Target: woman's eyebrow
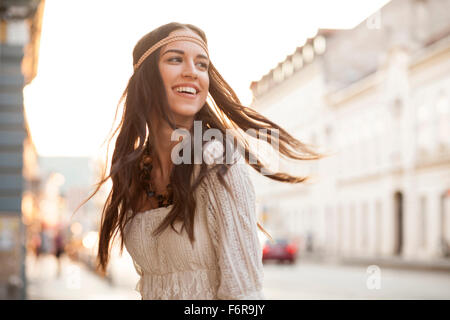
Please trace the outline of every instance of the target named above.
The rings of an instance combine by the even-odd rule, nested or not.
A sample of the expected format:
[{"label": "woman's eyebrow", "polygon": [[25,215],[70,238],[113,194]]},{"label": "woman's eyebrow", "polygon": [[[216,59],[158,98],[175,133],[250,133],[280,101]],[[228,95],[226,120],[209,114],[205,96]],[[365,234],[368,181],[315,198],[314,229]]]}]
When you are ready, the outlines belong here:
[{"label": "woman's eyebrow", "polygon": [[[173,52],[175,53],[182,54],[182,56],[185,52],[181,50],[177,49],[170,49],[166,51],[161,55],[161,57],[167,53],[169,52]],[[208,60],[208,56],[207,58],[206,56],[202,54],[198,54],[197,57],[198,58],[203,58]]]}]

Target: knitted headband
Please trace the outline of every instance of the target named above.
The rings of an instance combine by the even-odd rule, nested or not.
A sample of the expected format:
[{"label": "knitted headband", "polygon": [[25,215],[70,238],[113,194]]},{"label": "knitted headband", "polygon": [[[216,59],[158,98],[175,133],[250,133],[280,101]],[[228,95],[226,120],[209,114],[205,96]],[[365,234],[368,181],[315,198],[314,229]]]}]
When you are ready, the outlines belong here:
[{"label": "knitted headband", "polygon": [[209,58],[209,56],[207,46],[205,42],[203,40],[193,36],[187,35],[176,35],[176,34],[162,39],[155,44],[151,47],[145,52],[134,66],[134,68],[135,72],[138,68],[146,58],[156,50],[161,47],[169,43],[177,41],[188,41],[193,42],[201,46],[205,51]]}]

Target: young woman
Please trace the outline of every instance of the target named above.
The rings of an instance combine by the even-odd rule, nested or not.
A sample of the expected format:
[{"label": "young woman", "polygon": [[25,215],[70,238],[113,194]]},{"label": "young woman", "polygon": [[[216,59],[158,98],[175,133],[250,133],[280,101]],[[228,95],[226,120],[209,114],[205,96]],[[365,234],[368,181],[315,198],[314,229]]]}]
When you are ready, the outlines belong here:
[{"label": "young woman", "polygon": [[[265,232],[256,220],[254,189],[247,170],[247,163],[260,173],[265,167],[248,145],[247,130],[271,129],[279,132],[279,153],[292,159],[313,160],[323,157],[294,138],[281,128],[252,109],[242,106],[235,93],[210,62],[205,33],[194,25],[170,23],[158,28],[142,37],[135,46],[133,53],[134,72],[119,103],[124,102],[124,109],[121,122],[112,135],[119,131],[115,145],[109,177],[103,176],[91,198],[108,178],[112,178],[112,189],[103,209],[100,231],[98,254],[99,269],[106,273],[113,238],[120,233],[121,249],[125,245],[141,278],[137,287],[143,299],[264,299],[262,253],[257,234],[257,226]],[[200,162],[195,160],[199,155],[195,145],[196,137],[190,139],[200,128],[203,132],[211,130],[227,138],[200,142]],[[265,174],[271,179],[292,183],[304,182],[308,177],[297,177],[282,173]],[[227,147],[228,132],[234,132],[231,148]],[[185,134],[174,137],[173,133],[181,130]],[[270,142],[271,136],[256,135]]]}]

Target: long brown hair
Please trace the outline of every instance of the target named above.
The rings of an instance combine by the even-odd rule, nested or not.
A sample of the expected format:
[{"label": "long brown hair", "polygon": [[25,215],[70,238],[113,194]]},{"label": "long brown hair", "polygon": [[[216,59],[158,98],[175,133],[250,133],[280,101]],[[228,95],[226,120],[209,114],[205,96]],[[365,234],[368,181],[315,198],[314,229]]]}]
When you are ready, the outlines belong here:
[{"label": "long brown hair", "polygon": [[[100,183],[96,184],[96,190],[80,206],[92,198],[110,177],[112,181],[112,188],[103,207],[98,248],[98,268],[104,273],[107,267],[112,243],[119,231],[121,240],[121,250],[123,250],[123,233],[125,225],[136,213],[144,192],[139,180],[139,163],[147,143],[151,144],[155,134],[150,115],[153,111],[159,118],[165,121],[174,129],[176,128],[169,115],[170,111],[158,66],[159,49],[144,61],[129,79],[127,86],[120,99],[116,114],[120,104],[124,101],[124,108],[121,121],[110,137],[108,147],[115,134],[119,131],[116,141],[109,176],[104,169]],[[306,145],[293,137],[283,129],[251,108],[243,106],[233,90],[210,61],[208,72],[210,81],[209,91],[214,103],[206,102],[200,111],[196,114],[195,119],[200,120],[205,128],[214,128],[220,130],[225,137],[227,130],[235,130],[243,139],[237,141],[239,150],[245,150],[245,161],[257,171],[266,169],[257,156],[251,149],[246,138],[246,130],[253,129],[258,133],[262,129],[279,130],[279,154],[295,160],[316,160],[325,156],[312,150]],[[202,161],[200,173],[192,183],[193,164],[174,164],[169,183],[173,186],[173,207],[166,217],[154,232],[157,236],[169,226],[176,232],[173,225],[176,220],[182,220],[192,244],[194,240],[194,217],[196,206],[194,191],[210,170],[217,170],[218,179],[230,191],[223,178],[229,167],[226,163],[208,167]],[[133,65],[137,62],[144,52],[154,44],[167,36],[173,31],[180,29],[189,29],[196,33],[207,43],[206,37],[203,31],[194,25],[175,23],[169,23],[152,31],[141,38],[133,49]],[[275,172],[265,175],[274,180],[291,183],[300,183],[310,178],[294,176],[284,173]],[[264,139],[270,144],[271,135],[264,136],[257,135],[257,139]],[[130,209],[132,213],[131,217],[126,218],[126,214]],[[251,157],[257,161],[248,161]]]}]

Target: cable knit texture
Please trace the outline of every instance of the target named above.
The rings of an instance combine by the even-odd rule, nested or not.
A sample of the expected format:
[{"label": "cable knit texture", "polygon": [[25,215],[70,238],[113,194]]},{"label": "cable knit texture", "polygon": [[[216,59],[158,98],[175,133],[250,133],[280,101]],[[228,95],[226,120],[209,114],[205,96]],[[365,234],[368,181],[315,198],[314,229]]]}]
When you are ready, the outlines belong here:
[{"label": "cable knit texture", "polygon": [[[192,247],[185,229],[180,235],[176,233],[169,227],[157,237],[153,237],[151,233],[169,212],[172,206],[154,209],[137,214],[125,227],[124,240],[126,248],[133,259],[135,268],[140,276],[136,289],[144,299],[158,300],[163,299],[201,300],[222,299],[243,299],[248,300],[265,299],[262,291],[263,279],[262,251],[258,237],[255,210],[255,197],[254,188],[249,176],[245,162],[236,151],[233,158],[238,162],[231,166],[224,178],[232,192],[233,196],[223,187],[214,171],[207,175],[196,191],[197,208],[195,214],[194,231],[195,241]],[[207,144],[204,154],[206,163],[214,163],[217,158],[217,141]],[[174,223],[176,230],[181,231],[181,222]]]}]

